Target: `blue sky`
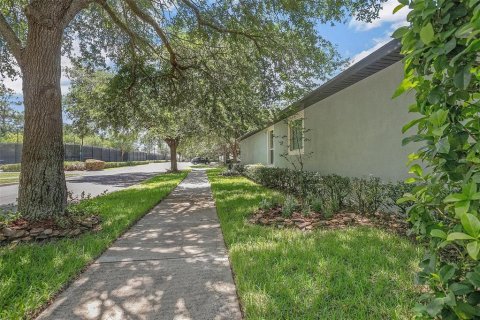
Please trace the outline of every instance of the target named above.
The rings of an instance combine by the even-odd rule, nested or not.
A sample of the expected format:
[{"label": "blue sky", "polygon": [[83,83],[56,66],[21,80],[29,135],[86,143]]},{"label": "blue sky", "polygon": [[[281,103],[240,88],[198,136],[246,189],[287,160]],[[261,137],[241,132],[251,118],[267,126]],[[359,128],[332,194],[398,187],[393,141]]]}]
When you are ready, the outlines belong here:
[{"label": "blue sky", "polygon": [[348,57],[354,62],[363,58],[391,40],[391,34],[399,27],[406,24],[406,16],[409,10],[405,7],[393,15],[394,8],[398,5],[398,0],[387,0],[379,14],[379,19],[369,23],[362,22],[352,19],[345,24],[336,25],[332,27],[328,25],[319,25],[319,32],[327,39],[338,46],[338,50],[343,57]]},{"label": "blue sky", "polygon": [[[398,5],[398,0],[389,0],[383,5],[383,9],[380,12],[380,18],[370,23],[366,23],[357,21],[353,18],[344,24],[338,24],[334,26],[326,25],[319,25],[318,30],[322,36],[337,45],[338,51],[343,57],[348,58],[355,62],[366,56],[391,40],[391,35],[394,30],[400,26],[405,24],[407,9],[405,8],[393,15],[393,9]],[[8,79],[3,79],[6,85],[14,90],[17,95],[17,99],[21,98],[21,80],[12,81]],[[69,83],[69,79],[63,76],[61,81],[62,85],[62,94],[68,93]],[[62,66],[68,66],[71,62],[63,56],[62,61]]]}]

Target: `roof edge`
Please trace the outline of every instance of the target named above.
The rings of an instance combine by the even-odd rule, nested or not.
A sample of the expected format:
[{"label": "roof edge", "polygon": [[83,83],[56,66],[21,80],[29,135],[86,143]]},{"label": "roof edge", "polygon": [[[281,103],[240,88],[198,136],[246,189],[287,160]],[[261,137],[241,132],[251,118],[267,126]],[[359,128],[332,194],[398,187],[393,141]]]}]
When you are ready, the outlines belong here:
[{"label": "roof edge", "polygon": [[[239,142],[285,119],[294,114],[347,88],[360,81],[365,79],[378,72],[383,70],[401,60],[400,50],[401,46],[401,42],[395,39],[389,42],[354,64],[320,86],[307,94],[303,97],[289,106],[280,111],[278,117],[261,128],[242,135],[239,139]],[[382,59],[388,59],[385,66],[381,63]],[[373,68],[377,64],[382,67],[377,70]],[[341,85],[348,82],[348,85],[343,86]],[[368,70],[370,68],[373,70]]]}]

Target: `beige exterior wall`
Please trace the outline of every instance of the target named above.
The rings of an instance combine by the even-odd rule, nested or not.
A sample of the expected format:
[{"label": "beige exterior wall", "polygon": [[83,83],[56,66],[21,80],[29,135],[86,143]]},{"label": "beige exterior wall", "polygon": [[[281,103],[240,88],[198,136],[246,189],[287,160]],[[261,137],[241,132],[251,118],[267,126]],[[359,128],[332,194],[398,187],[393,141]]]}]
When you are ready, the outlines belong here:
[{"label": "beige exterior wall", "polygon": [[[345,176],[376,176],[386,180],[402,180],[408,175],[406,165],[408,154],[417,149],[412,144],[402,148],[401,141],[405,137],[401,132],[401,127],[413,118],[408,112],[408,106],[414,102],[413,94],[405,95],[392,100],[391,96],[403,78],[403,64],[399,62],[305,109],[304,110],[306,138],[303,157],[306,170],[317,171],[326,174],[334,173]],[[242,163],[267,163],[267,131],[263,130],[241,142]],[[280,167],[291,166],[291,162],[298,162],[298,156],[280,155],[287,153],[287,128],[287,120],[275,124],[275,165]]]},{"label": "beige exterior wall", "polygon": [[266,165],[268,160],[267,139],[267,129],[265,129],[241,141],[240,142],[240,147],[241,153],[240,157],[243,164],[258,164],[260,163]]}]

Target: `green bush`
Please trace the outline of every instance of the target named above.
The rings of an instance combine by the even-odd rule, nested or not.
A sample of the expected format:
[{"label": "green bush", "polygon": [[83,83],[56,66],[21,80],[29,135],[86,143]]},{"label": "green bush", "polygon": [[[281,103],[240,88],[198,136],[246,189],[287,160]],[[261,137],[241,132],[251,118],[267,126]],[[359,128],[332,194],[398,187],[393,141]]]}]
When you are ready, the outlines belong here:
[{"label": "green bush", "polygon": [[381,183],[380,179],[376,177],[370,177],[365,179],[363,178],[353,178],[351,181],[351,206],[354,211],[363,214],[373,214],[379,211],[380,207],[388,203],[386,189],[386,185]]},{"label": "green bush", "polygon": [[388,183],[385,187],[386,198],[387,202],[387,206],[393,210],[402,214],[402,215],[406,215],[409,208],[413,205],[413,201],[408,201],[397,203],[397,200],[403,197],[403,195],[412,191],[414,187],[414,184],[408,184],[404,182],[398,182],[396,183]]},{"label": "green bush", "polygon": [[[382,183],[379,178],[372,177],[368,178],[350,178],[332,174],[323,176],[317,172],[297,171],[292,169],[271,167],[267,167],[258,164],[244,166],[244,175],[256,182],[270,188],[275,188],[300,199],[302,203],[307,202],[312,210],[330,216],[341,210],[351,209],[358,213],[365,214],[373,214],[381,208],[386,212],[395,212],[402,213],[409,205],[393,205],[401,196],[402,192],[412,190],[413,186],[402,183],[392,184]],[[316,199],[315,205],[312,199]]]},{"label": "green bush", "polygon": [[129,166],[145,165],[146,164],[153,163],[153,161],[127,161],[125,162],[105,162],[105,168],[113,168]]},{"label": "green bush", "polygon": [[264,198],[259,203],[259,208],[265,210],[271,209],[276,204],[272,201]]},{"label": "green bush", "polygon": [[291,217],[294,212],[297,208],[298,207],[298,203],[295,197],[291,195],[287,195],[285,198],[282,208],[282,215],[285,217]]},{"label": "green bush", "polygon": [[315,212],[320,213],[323,211],[323,202],[321,198],[320,197],[313,194],[310,194],[307,198],[307,200],[310,206],[311,210]]},{"label": "green bush", "polygon": [[329,175],[323,176],[320,184],[322,187],[322,198],[326,199],[328,198],[334,208],[343,208],[347,205],[348,197],[351,192],[351,183],[349,178],[340,176],[338,175],[333,174]]},{"label": "green bush", "polygon": [[0,169],[5,172],[20,172],[21,166],[21,164],[17,163],[19,164],[7,164],[0,166]]},{"label": "green bush", "polygon": [[245,172],[245,166],[241,164],[237,163],[232,165],[232,171],[236,172],[241,175],[243,175]]},{"label": "green bush", "polygon": [[[151,160],[147,161],[137,161],[115,162],[105,162],[105,168],[113,168],[129,166],[143,165],[151,163],[161,163],[166,161],[164,160]],[[64,161],[64,171],[81,171],[85,170],[85,163],[80,161]],[[21,163],[15,164],[7,164],[0,166],[0,170],[7,172],[20,172],[21,168]]]}]

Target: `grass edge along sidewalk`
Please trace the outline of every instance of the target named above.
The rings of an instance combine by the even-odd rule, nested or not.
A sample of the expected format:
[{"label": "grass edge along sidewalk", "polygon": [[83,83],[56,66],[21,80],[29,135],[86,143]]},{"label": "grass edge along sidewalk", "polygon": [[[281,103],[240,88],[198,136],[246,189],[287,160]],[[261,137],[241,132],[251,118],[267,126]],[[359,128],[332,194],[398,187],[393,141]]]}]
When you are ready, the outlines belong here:
[{"label": "grass edge along sidewalk", "polygon": [[41,244],[22,244],[14,246],[0,247],[0,319],[9,319],[30,318],[37,313],[84,269],[90,263],[97,257],[118,237],[140,218],[148,212],[174,189],[186,176],[188,171],[161,174],[129,188],[89,200],[83,201],[79,206],[90,212],[99,214],[102,218],[101,231],[94,233],[90,232],[73,239],[67,239]]},{"label": "grass edge along sidewalk", "polygon": [[366,227],[355,227],[338,230],[318,230],[308,233],[290,229],[279,229],[249,224],[246,220],[257,207],[261,200],[282,197],[280,193],[261,186],[243,177],[222,177],[220,168],[206,171],[210,180],[219,218],[229,254],[241,303],[246,319],[409,319],[419,294],[419,288],[414,285],[414,276],[422,251],[420,247],[413,244],[408,240],[382,230]]}]

